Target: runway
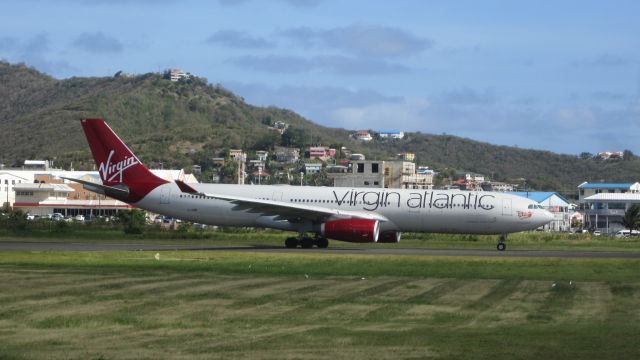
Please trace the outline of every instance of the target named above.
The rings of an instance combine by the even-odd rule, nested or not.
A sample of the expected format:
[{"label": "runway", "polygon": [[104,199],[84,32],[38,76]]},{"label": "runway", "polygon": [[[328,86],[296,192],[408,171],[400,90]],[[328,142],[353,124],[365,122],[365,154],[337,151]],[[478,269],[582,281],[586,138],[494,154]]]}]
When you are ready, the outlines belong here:
[{"label": "runway", "polygon": [[286,253],[343,254],[378,256],[391,255],[416,256],[470,256],[490,257],[575,258],[619,258],[640,259],[640,252],[563,250],[508,250],[501,252],[496,250],[472,249],[436,249],[414,248],[361,248],[353,247],[347,248],[309,249],[288,249],[283,247],[269,246],[218,246],[166,245],[126,243],[91,243],[49,242],[0,242],[0,252],[15,251],[55,252],[64,251],[231,251],[265,253]]}]

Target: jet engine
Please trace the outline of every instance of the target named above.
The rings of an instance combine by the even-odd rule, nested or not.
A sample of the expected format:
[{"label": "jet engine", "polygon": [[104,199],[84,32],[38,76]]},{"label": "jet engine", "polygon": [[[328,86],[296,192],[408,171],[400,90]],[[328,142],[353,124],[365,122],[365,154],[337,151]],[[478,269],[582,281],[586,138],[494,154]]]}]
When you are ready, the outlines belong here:
[{"label": "jet engine", "polygon": [[379,243],[399,243],[401,238],[401,232],[397,231],[384,231],[380,233],[378,240]]},{"label": "jet engine", "polygon": [[365,243],[366,242],[377,242],[379,234],[379,223],[377,220],[365,219],[341,219],[329,221],[321,225],[321,235],[327,238],[349,242]]}]

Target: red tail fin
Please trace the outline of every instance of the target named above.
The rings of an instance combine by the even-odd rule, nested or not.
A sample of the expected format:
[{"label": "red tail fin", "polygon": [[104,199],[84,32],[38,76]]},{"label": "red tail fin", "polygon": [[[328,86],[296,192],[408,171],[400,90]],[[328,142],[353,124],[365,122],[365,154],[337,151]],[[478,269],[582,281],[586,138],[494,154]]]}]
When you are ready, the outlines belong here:
[{"label": "red tail fin", "polygon": [[104,185],[121,187],[126,186],[129,192],[128,202],[137,202],[147,194],[158,186],[168,182],[153,174],[148,170],[102,119],[83,119],[81,122],[101,178]]}]

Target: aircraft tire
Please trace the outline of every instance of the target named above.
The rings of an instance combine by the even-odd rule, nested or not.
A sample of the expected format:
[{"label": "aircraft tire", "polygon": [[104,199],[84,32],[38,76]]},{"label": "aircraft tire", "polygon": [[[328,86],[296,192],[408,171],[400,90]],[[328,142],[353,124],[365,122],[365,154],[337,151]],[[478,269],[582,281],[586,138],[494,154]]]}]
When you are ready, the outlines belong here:
[{"label": "aircraft tire", "polygon": [[301,239],[300,244],[302,248],[307,249],[312,248],[314,244],[314,242],[312,238],[305,237]]},{"label": "aircraft tire", "polygon": [[285,240],[285,247],[288,248],[295,248],[297,247],[299,242],[297,238],[293,237],[290,237]]},{"label": "aircraft tire", "polygon": [[497,244],[497,250],[500,251],[504,251],[506,248],[506,244],[502,242]]},{"label": "aircraft tire", "polygon": [[327,248],[329,244],[329,243],[328,239],[324,237],[321,237],[316,239],[316,246],[319,248]]}]

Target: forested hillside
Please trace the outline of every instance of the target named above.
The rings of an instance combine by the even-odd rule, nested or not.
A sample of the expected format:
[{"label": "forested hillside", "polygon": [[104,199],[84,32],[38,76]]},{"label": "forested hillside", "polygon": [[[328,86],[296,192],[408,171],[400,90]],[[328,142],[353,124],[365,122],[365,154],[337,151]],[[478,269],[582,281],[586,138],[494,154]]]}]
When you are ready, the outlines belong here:
[{"label": "forested hillside", "polygon": [[[444,171],[462,170],[480,173],[498,180],[526,179],[529,186],[542,190],[574,191],[581,181],[640,181],[640,160],[635,155],[622,160],[581,159],[576,156],[493,145],[453,136],[410,133],[402,140],[361,143],[353,141],[348,130],[327,128],[314,124],[291,111],[272,107],[264,108],[249,105],[239,96],[218,85],[210,85],[206,80],[196,77],[174,83],[155,73],[133,76],[118,74],[111,77],[54,79],[26,66],[0,62],[0,162],[9,166],[19,164],[25,159],[53,159],[59,167],[73,164],[74,168],[89,168],[93,166],[78,120],[84,117],[104,117],[146,164],[162,163],[166,167],[185,167],[197,163],[206,169],[211,158],[224,148],[241,148],[247,150],[267,149],[280,144],[298,146],[313,144],[344,145],[371,158],[384,159],[394,158],[398,152],[408,151],[416,153],[419,163]],[[283,136],[267,128],[278,120],[291,124]]]}]

